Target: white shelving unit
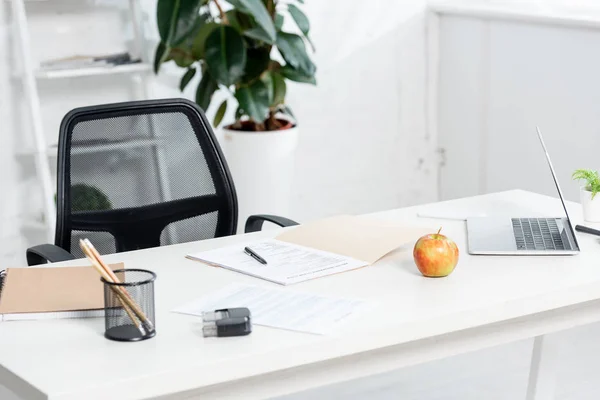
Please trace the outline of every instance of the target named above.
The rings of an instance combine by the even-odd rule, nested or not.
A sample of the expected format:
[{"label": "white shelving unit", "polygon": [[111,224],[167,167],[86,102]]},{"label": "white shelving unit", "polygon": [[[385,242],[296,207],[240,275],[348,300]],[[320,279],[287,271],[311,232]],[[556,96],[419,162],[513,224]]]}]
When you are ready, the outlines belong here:
[{"label": "white shelving unit", "polygon": [[[148,98],[148,75],[153,69],[145,58],[146,54],[143,37],[140,26],[140,16],[137,0],[129,0],[129,9],[133,28],[135,47],[134,55],[142,58],[142,63],[110,66],[54,70],[39,68],[33,61],[29,26],[25,4],[26,0],[10,0],[12,8],[15,47],[19,49],[21,69],[15,78],[21,80],[29,118],[31,122],[30,131],[25,134],[31,135],[33,147],[20,152],[19,156],[34,157],[37,179],[44,199],[43,206],[43,221],[26,221],[23,225],[24,229],[36,229],[44,231],[47,241],[54,242],[54,236],[56,212],[54,199],[55,187],[50,165],[56,162],[57,144],[48,145],[42,122],[42,107],[38,90],[38,81],[45,80],[78,78],[85,79],[106,75],[129,74],[141,84],[142,98]],[[131,148],[149,146],[155,149],[157,162],[161,162],[162,157],[158,148],[159,137],[146,140],[124,141],[116,146],[124,148]],[[100,152],[115,149],[115,144],[107,145],[94,143],[89,145],[83,144],[74,146],[73,152],[82,154]],[[161,188],[162,198],[169,197],[168,183],[162,177],[158,177]]]},{"label": "white shelving unit", "polygon": [[137,64],[133,64],[113,66],[86,68],[51,70],[38,69],[34,71],[34,74],[37,79],[53,79],[68,78],[107,75],[141,73],[146,73],[151,71],[151,66],[143,63],[139,63]]}]

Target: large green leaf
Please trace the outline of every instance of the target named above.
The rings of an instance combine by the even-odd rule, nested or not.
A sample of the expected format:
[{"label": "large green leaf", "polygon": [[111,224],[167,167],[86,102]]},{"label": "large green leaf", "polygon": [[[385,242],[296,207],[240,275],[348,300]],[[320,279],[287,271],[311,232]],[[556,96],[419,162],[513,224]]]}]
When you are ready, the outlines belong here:
[{"label": "large green leaf", "polygon": [[243,76],[246,63],[246,49],[242,37],[235,29],[228,26],[220,26],[212,31],[207,37],[205,45],[205,59],[210,73],[216,81],[227,86],[233,85]]},{"label": "large green leaf", "polygon": [[180,91],[182,91],[183,92],[185,88],[189,83],[194,76],[195,76],[196,70],[195,68],[189,68],[183,76],[180,83]]},{"label": "large green leaf", "polygon": [[310,22],[306,16],[298,7],[293,4],[288,4],[288,10],[290,14],[296,23],[298,27],[303,34],[306,39],[311,46],[313,52],[315,49],[314,45],[308,35],[310,30]]},{"label": "large green leaf", "polygon": [[226,12],[227,18],[229,22],[229,25],[237,30],[247,37],[271,44],[273,44],[273,40],[269,34],[261,26],[257,24],[253,16],[239,12],[233,9]]},{"label": "large green leaf", "polygon": [[235,9],[232,9],[228,11],[227,10],[226,15],[229,22],[229,25],[241,32],[251,28],[256,25],[253,19],[250,15],[242,13]]},{"label": "large green leaf", "polygon": [[154,68],[154,72],[157,74],[159,71],[161,64],[166,61],[169,52],[167,46],[162,42],[160,42],[157,47],[155,53],[153,66]]},{"label": "large green leaf", "polygon": [[310,24],[308,19],[304,13],[296,6],[293,4],[288,4],[288,10],[290,14],[296,23],[301,32],[305,35],[308,35],[310,28]]},{"label": "large green leaf", "polygon": [[296,119],[296,118],[292,111],[290,107],[286,105],[282,105],[281,107],[281,111],[285,114],[291,116],[295,121]]},{"label": "large green leaf", "polygon": [[253,17],[259,27],[260,26],[265,33],[265,35],[268,40],[264,40],[269,43],[274,43],[276,39],[276,30],[270,15],[262,0],[226,0],[231,4],[240,12],[250,15]]},{"label": "large green leaf", "polygon": [[230,9],[232,10],[228,10],[225,14],[230,26],[238,30],[238,31],[242,31],[243,29],[240,22],[238,18],[238,12],[234,9]]},{"label": "large green leaf", "polygon": [[191,50],[193,55],[196,59],[200,59],[204,57],[206,41],[208,37],[213,30],[219,27],[219,24],[212,22],[205,22],[198,31],[193,40]]},{"label": "large green leaf", "polygon": [[178,66],[185,68],[189,67],[193,62],[200,59],[193,51],[195,39],[205,25],[210,23],[210,14],[204,13],[197,17],[193,28],[185,38],[179,43],[171,48],[168,59],[174,60]]},{"label": "large green leaf", "polygon": [[247,60],[246,65],[243,76],[241,80],[244,83],[249,83],[259,77],[264,71],[268,69],[270,60],[270,53],[269,48],[261,47],[256,48],[247,48]]},{"label": "large green leaf", "polygon": [[213,127],[218,127],[224,117],[225,114],[227,109],[227,100],[224,100],[219,107],[217,111],[213,120]]},{"label": "large green leaf", "polygon": [[170,49],[168,59],[173,60],[179,67],[186,68],[190,67],[195,61],[195,59],[192,53],[186,49],[177,47]]},{"label": "large green leaf", "polygon": [[156,15],[159,34],[162,42],[170,43],[180,6],[180,0],[158,0]]},{"label": "large green leaf", "polygon": [[275,22],[274,22],[276,30],[279,31],[282,29],[284,21],[284,16],[278,13],[275,16]]},{"label": "large green leaf", "polygon": [[307,75],[300,71],[293,68],[287,65],[280,69],[281,75],[290,80],[303,83],[307,83],[311,84],[316,85],[316,80],[314,75]]},{"label": "large green leaf", "polygon": [[248,116],[257,122],[263,122],[267,117],[269,110],[269,95],[268,90],[264,82],[257,80],[250,86],[246,86],[238,88],[235,95],[240,107],[243,111],[243,114]]},{"label": "large green leaf", "polygon": [[281,74],[273,72],[271,75],[273,95],[272,97],[270,106],[272,107],[277,106],[284,103],[287,89],[286,83],[284,78]]},{"label": "large green leaf", "polygon": [[265,42],[271,44],[273,43],[266,31],[259,26],[254,27],[243,32],[244,36],[245,36]]},{"label": "large green leaf", "polygon": [[160,37],[162,42],[171,47],[176,45],[183,41],[190,32],[194,29],[203,0],[158,0],[157,7],[157,23]]},{"label": "large green leaf", "polygon": [[307,54],[304,42],[300,36],[284,32],[279,32],[277,38],[277,46],[280,52],[287,63],[307,76],[312,76],[315,74],[316,68]]},{"label": "large green leaf", "polygon": [[218,86],[217,82],[213,79],[207,71],[204,71],[202,78],[197,88],[196,95],[196,103],[205,111],[206,111],[210,103],[212,97]]}]

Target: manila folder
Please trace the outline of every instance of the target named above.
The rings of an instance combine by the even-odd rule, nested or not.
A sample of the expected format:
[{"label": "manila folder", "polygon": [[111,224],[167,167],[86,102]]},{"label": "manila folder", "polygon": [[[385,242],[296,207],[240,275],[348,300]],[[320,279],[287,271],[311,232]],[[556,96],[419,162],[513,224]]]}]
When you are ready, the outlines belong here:
[{"label": "manila folder", "polygon": [[372,264],[393,250],[408,244],[412,245],[422,236],[432,231],[421,227],[408,227],[396,225],[372,218],[361,216],[341,215],[303,224],[282,233],[276,239],[283,241],[354,258]]}]

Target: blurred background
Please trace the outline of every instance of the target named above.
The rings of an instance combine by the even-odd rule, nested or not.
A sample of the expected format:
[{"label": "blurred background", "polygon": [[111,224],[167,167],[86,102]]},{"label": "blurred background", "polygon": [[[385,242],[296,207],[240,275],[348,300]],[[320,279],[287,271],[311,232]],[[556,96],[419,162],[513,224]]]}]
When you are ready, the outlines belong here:
[{"label": "blurred background", "polygon": [[[303,9],[311,20],[311,35],[317,50],[312,56],[317,67],[317,86],[289,83],[287,101],[292,107],[301,127],[289,217],[301,221],[339,213],[361,213],[432,201],[438,198],[436,144],[426,136],[426,107],[425,1],[372,1],[370,5],[352,6],[346,1],[307,1]],[[24,251],[29,245],[48,242],[48,230],[44,221],[44,201],[35,164],[34,124],[39,122],[31,115],[24,69],[33,68],[34,103],[39,104],[40,126],[47,149],[47,159],[51,169],[51,188],[55,191],[56,149],[60,121],[69,110],[80,106],[145,98],[185,97],[193,99],[199,76],[195,77],[182,94],[178,89],[181,76],[185,71],[171,62],[163,64],[158,75],[153,74],[151,64],[159,38],[156,23],[156,0],[133,1],[133,13],[129,1],[87,1],[48,0],[23,2],[30,45],[23,49],[18,38],[19,23],[10,1],[0,1],[0,118],[2,122],[0,147],[2,196],[0,207],[0,265],[11,265],[24,263]],[[81,76],[81,71],[49,71],[42,63],[75,55],[119,53],[123,51],[138,52],[145,64],[122,67],[119,71]],[[141,48],[136,48],[134,21],[143,35]],[[213,101],[207,112],[210,121],[220,102]],[[234,107],[223,119],[232,123]],[[24,66],[24,52],[32,59]]]}]

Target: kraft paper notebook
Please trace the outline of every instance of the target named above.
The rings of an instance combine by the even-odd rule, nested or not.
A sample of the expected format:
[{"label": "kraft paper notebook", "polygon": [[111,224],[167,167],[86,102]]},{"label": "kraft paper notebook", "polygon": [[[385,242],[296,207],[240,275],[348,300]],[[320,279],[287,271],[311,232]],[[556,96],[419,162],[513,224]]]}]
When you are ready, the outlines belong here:
[{"label": "kraft paper notebook", "polygon": [[[103,285],[97,272],[91,267],[30,267],[28,268],[10,268],[5,271],[0,288],[0,321],[67,318],[101,317],[104,313]],[[111,265],[112,269],[124,268],[122,264]]]}]

